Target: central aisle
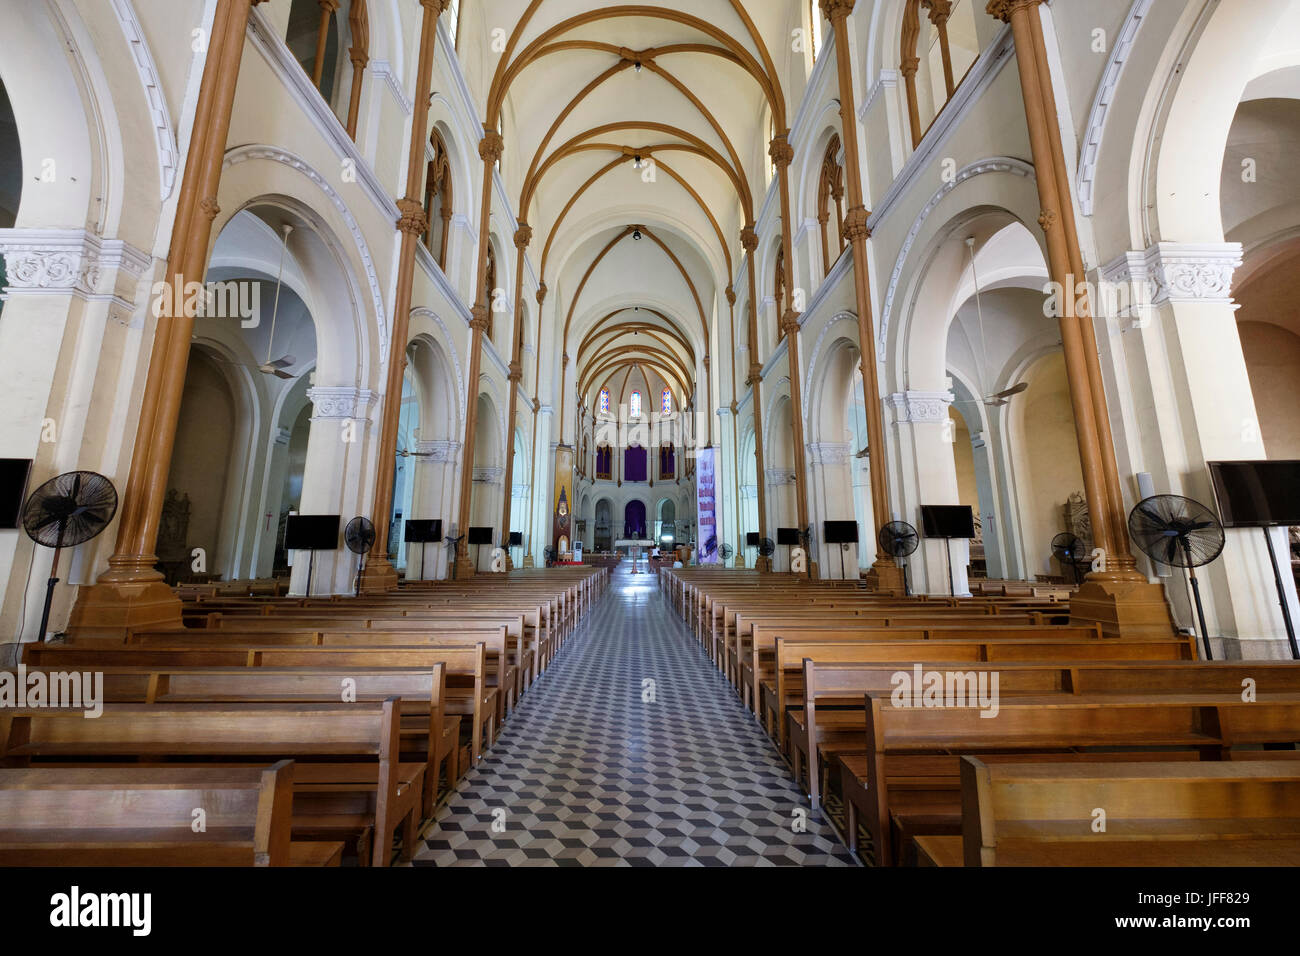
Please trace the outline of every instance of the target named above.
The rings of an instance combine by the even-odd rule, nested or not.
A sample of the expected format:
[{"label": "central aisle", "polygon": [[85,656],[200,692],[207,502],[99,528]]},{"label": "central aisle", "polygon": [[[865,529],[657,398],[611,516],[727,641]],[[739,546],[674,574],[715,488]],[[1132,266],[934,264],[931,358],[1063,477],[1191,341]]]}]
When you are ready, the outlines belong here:
[{"label": "central aisle", "polygon": [[[487,865],[636,866],[659,865],[857,865],[822,818],[812,813],[774,747],[659,593],[656,576],[630,573],[626,562],[613,575],[608,590],[544,676],[526,695],[496,744],[439,811],[414,862],[416,866]],[[794,832],[797,818],[806,819],[806,832]]]}]

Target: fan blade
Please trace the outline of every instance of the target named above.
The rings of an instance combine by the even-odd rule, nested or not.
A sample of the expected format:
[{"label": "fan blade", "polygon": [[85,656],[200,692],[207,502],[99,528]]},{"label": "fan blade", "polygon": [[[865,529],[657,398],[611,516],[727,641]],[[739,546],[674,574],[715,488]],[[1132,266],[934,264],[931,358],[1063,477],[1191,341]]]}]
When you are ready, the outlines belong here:
[{"label": "fan blade", "polygon": [[1166,553],[1167,557],[1164,563],[1172,565],[1176,563],[1180,539],[1174,536],[1170,536],[1168,542]]},{"label": "fan blade", "polygon": [[287,354],[277,359],[266,364],[275,368],[284,368],[296,364],[296,359],[292,354]]},{"label": "fan blade", "polygon": [[991,398],[996,399],[1005,399],[1018,394],[1022,393],[1028,389],[1028,382],[1020,382],[1020,383],[994,394]]},{"label": "fan blade", "polygon": [[272,374],[277,377],[283,379],[293,379],[295,375],[282,369],[275,369]]}]

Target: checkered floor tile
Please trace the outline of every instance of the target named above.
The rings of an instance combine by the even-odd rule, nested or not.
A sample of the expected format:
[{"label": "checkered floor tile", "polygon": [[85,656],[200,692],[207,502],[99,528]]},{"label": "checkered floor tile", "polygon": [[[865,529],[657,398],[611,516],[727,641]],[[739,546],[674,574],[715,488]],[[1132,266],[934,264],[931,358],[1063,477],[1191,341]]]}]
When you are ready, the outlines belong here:
[{"label": "checkered floor tile", "polygon": [[524,698],[495,745],[438,812],[413,863],[418,866],[768,866],[851,866],[857,864],[822,817],[811,812],[775,749],[660,595],[655,577],[620,569],[578,633]]}]

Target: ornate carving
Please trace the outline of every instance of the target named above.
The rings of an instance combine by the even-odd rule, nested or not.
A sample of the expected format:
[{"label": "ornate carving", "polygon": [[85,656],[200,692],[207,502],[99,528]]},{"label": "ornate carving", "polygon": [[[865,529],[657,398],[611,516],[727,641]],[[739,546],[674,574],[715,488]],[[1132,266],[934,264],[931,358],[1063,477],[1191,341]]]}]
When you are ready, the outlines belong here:
[{"label": "ornate carving", "polygon": [[509,365],[508,379],[513,383],[517,383],[521,381],[523,376],[522,365],[517,361],[512,361]]},{"label": "ornate carving", "polygon": [[504,150],[504,142],[501,134],[493,130],[487,130],[479,145],[479,155],[484,161],[494,163],[499,160]]},{"label": "ornate carving", "polygon": [[473,482],[494,485],[500,484],[504,474],[504,468],[497,466],[476,466],[473,471]]},{"label": "ornate carving", "polygon": [[915,76],[918,70],[919,64],[919,58],[915,56],[909,56],[903,58],[900,64],[900,72],[906,78],[911,78]]},{"label": "ornate carving", "polygon": [[821,0],[820,7],[823,15],[832,23],[846,18],[853,10],[856,0]]},{"label": "ornate carving", "polygon": [[1039,225],[1046,231],[1054,228],[1058,221],[1058,215],[1055,210],[1046,209],[1042,211],[1038,219]]},{"label": "ornate carving", "polygon": [[733,286],[729,285],[728,286],[725,291],[725,296],[730,307],[734,307],[737,297]]},{"label": "ornate carving", "polygon": [[950,17],[952,6],[951,0],[922,0],[922,5],[930,9],[929,18],[932,24],[936,26],[946,22]]},{"label": "ornate carving", "polygon": [[1010,23],[1012,17],[1018,10],[1030,8],[1039,4],[1043,0],[989,0],[985,11],[991,16],[1006,23]]},{"label": "ornate carving", "polygon": [[376,393],[368,389],[362,389],[346,386],[318,386],[307,390],[307,397],[313,404],[312,420],[341,420],[366,418],[368,407],[376,398]]},{"label": "ornate carving", "polygon": [[422,204],[417,200],[410,197],[404,197],[396,202],[401,215],[397,221],[398,230],[407,234],[418,236],[427,231],[429,227],[428,218]]},{"label": "ornate carving", "polygon": [[845,443],[811,443],[807,445],[809,463],[827,465],[843,465],[849,461],[849,445]]},{"label": "ornate carving", "polygon": [[539,306],[543,303],[549,289],[544,281],[540,283],[535,295]]},{"label": "ornate carving", "polygon": [[416,443],[415,452],[416,456],[425,461],[433,463],[449,463],[455,461],[461,446],[459,442],[450,440],[423,440]]},{"label": "ornate carving", "polygon": [[221,208],[215,196],[208,196],[201,201],[199,208],[201,213],[206,217],[209,222],[212,222],[220,212]]},{"label": "ornate carving", "polygon": [[844,235],[851,242],[869,239],[871,235],[871,231],[868,225],[870,214],[861,204],[848,210],[844,222]]},{"label": "ornate carving", "polygon": [[742,247],[747,253],[751,253],[757,248],[758,242],[758,237],[753,226],[748,225],[741,230],[741,239]]},{"label": "ornate carving", "polygon": [[766,487],[771,487],[785,485],[793,485],[795,482],[795,474],[793,470],[772,468],[765,471]]},{"label": "ornate carving", "polygon": [[533,230],[527,223],[521,220],[515,233],[514,240],[515,244],[518,249],[524,249],[528,247],[533,236]]},{"label": "ornate carving", "polygon": [[780,326],[782,332],[787,335],[799,333],[801,326],[799,319],[799,314],[791,310],[787,310],[783,315],[781,319]]},{"label": "ornate carving", "polygon": [[789,144],[786,134],[779,133],[772,139],[769,149],[769,154],[775,165],[780,169],[788,168],[794,157],[794,148]]},{"label": "ornate carving", "polygon": [[898,424],[940,424],[950,420],[949,408],[954,400],[954,395],[950,392],[907,391],[888,395],[885,402],[895,410],[895,419]]},{"label": "ornate carving", "polygon": [[475,334],[482,334],[486,332],[490,325],[490,314],[488,308],[483,305],[475,305],[471,310],[471,318],[468,325]]},{"label": "ornate carving", "polygon": [[756,362],[752,362],[749,367],[748,372],[748,376],[746,380],[746,384],[751,386],[762,381],[762,365]]}]

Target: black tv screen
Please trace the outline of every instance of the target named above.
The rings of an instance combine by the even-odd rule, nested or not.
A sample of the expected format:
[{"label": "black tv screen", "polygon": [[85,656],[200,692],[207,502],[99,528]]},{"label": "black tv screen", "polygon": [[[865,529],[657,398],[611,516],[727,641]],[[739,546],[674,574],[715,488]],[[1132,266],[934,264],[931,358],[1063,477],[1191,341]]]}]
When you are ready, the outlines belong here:
[{"label": "black tv screen", "polygon": [[777,544],[783,546],[796,546],[800,544],[798,528],[777,528]]},{"label": "black tv screen", "polygon": [[759,544],[759,532],[746,532],[746,547],[757,547]]},{"label": "black tv screen", "polygon": [[935,538],[973,538],[975,534],[972,507],[964,505],[922,505],[921,509],[924,536]]},{"label": "black tv screen", "polygon": [[435,543],[442,540],[441,519],[412,519],[404,522],[404,542],[409,543]]},{"label": "black tv screen", "polygon": [[32,463],[32,459],[0,459],[0,528],[11,529],[19,527],[22,509],[25,502],[26,490]]},{"label": "black tv screen", "polygon": [[489,545],[493,543],[493,528],[489,526],[485,527],[478,527],[470,526],[468,533],[468,539],[467,543],[470,545]]},{"label": "black tv screen", "polygon": [[522,547],[523,543],[523,535],[521,531],[511,531],[509,534],[509,543],[510,547]]},{"label": "black tv screen", "polygon": [[834,521],[829,520],[824,522],[823,540],[828,544],[841,544],[850,543],[855,544],[859,542],[857,522],[841,520]]},{"label": "black tv screen", "polygon": [[322,551],[337,550],[339,546],[339,530],[341,515],[290,515],[287,521],[285,543],[285,550],[299,550]]},{"label": "black tv screen", "polygon": [[1300,460],[1257,460],[1209,462],[1209,468],[1222,523],[1227,527],[1256,527],[1300,525]]}]

